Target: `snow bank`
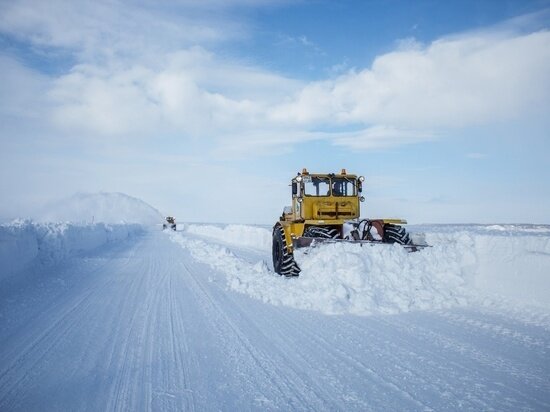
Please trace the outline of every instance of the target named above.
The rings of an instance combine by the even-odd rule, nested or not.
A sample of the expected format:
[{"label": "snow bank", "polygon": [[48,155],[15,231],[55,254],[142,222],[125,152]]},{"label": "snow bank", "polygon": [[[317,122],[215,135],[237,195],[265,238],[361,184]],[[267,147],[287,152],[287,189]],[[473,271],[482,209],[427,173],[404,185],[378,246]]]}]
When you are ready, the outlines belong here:
[{"label": "snow bank", "polygon": [[122,193],[82,193],[76,194],[69,198],[51,204],[44,208],[35,219],[42,222],[56,222],[65,221],[79,223],[105,223],[109,224],[128,223],[135,223],[149,226],[161,223],[163,222],[163,216],[159,211],[142,200]]},{"label": "snow bank", "polygon": [[[295,257],[303,271],[299,278],[287,279],[274,274],[265,261],[269,259],[271,243],[265,239],[272,237],[269,229],[239,227],[239,233],[234,229],[196,228],[189,232],[203,234],[208,231],[211,236],[242,247],[241,234],[245,233],[247,246],[256,246],[266,259],[252,262],[237,256],[224,246],[179,234],[171,234],[172,238],[190,251],[194,258],[209,265],[225,274],[230,288],[269,303],[319,311],[329,314],[351,313],[355,314],[396,313],[414,310],[435,309],[467,305],[473,303],[493,303],[500,300],[550,308],[550,227],[492,225],[494,226],[442,226],[412,227],[412,232],[424,231],[427,242],[433,246],[417,253],[408,253],[398,245],[370,245],[330,244],[322,245],[304,252],[304,248],[295,252]],[[255,243],[253,233],[258,235]]]},{"label": "snow bank", "polygon": [[92,250],[107,243],[123,240],[142,231],[142,226],[134,224],[107,225],[103,223],[84,225],[78,225],[66,223],[39,223],[28,221],[16,221],[10,224],[0,225],[0,279],[28,267],[32,264],[44,265],[53,264],[76,254]]},{"label": "snow bank", "polygon": [[[496,298],[501,297],[525,304],[550,308],[550,227],[542,225],[491,225],[466,227],[456,226],[436,226],[429,228],[426,234],[426,239],[429,244],[438,245],[446,243],[455,245],[459,252],[458,258],[471,251],[474,258],[474,264],[469,270],[473,288],[484,295]],[[434,253],[439,249],[434,248]]]}]

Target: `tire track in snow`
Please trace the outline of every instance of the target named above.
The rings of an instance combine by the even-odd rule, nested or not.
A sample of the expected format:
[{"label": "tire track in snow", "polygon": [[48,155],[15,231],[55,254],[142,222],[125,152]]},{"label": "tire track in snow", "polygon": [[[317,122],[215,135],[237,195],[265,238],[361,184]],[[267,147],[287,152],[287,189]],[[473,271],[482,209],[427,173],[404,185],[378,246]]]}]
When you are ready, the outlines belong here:
[{"label": "tire track in snow", "polygon": [[519,310],[506,304],[498,305],[493,309],[489,308],[479,308],[480,313],[487,314],[494,317],[501,317],[509,322],[512,321],[517,325],[521,327],[526,325],[542,329],[548,333],[550,333],[550,313],[543,312],[540,308],[523,308]]},{"label": "tire track in snow", "polygon": [[[177,302],[173,285],[172,277],[169,278],[169,296],[170,336],[171,356],[175,365],[178,365],[177,370],[181,371],[181,374],[177,374],[181,379],[181,383],[179,388],[175,388],[178,392],[183,393],[185,401],[185,410],[196,411],[196,402],[189,372],[191,368],[191,364],[189,360],[190,349],[186,337],[186,328],[182,320],[181,309]],[[197,369],[199,368],[196,364],[192,366]]]},{"label": "tire track in snow", "polygon": [[[322,400],[322,407],[317,406],[317,410],[338,410],[343,407],[338,401],[345,402],[348,406],[352,400],[363,410],[370,410],[368,404],[363,402],[356,396],[349,396],[350,390],[334,377],[334,369],[320,366],[325,363],[323,357],[314,358],[306,351],[301,350],[303,342],[307,342],[306,349],[311,349],[309,335],[297,343],[294,335],[290,334],[288,330],[290,319],[270,305],[261,304],[261,308],[255,308],[255,317],[246,316],[249,311],[240,299],[234,299],[237,295],[232,292],[228,293],[224,291],[233,304],[238,307],[239,311],[247,322],[248,335],[253,335],[256,346],[261,341],[263,346],[270,346],[269,357],[276,365],[285,365],[286,369],[284,373],[285,379],[291,382],[293,388],[299,387],[300,393],[312,393],[316,399]],[[317,368],[316,379],[312,379],[312,376],[307,371],[312,368]],[[340,399],[334,393],[340,394],[349,393]],[[265,323],[266,319],[269,323],[266,329]],[[328,388],[324,381],[331,385]]]},{"label": "tire track in snow", "polygon": [[494,318],[490,320],[486,318],[480,319],[480,314],[475,314],[476,318],[471,316],[467,316],[453,312],[438,312],[438,314],[449,322],[458,326],[474,329],[476,334],[482,334],[496,340],[498,338],[508,345],[516,345],[524,347],[527,350],[536,349],[545,353],[550,351],[550,340],[546,340],[542,337],[535,337],[530,333],[518,330],[518,324],[513,324],[509,325],[506,319],[500,317],[500,324],[494,324]]},{"label": "tire track in snow", "polygon": [[[320,351],[309,361],[314,363],[318,359],[331,359],[326,370],[318,374],[326,378],[331,375],[331,384],[336,388],[338,393],[347,393],[348,401],[352,398],[360,409],[377,410],[388,408],[392,409],[392,402],[396,402],[394,408],[400,408],[406,403],[408,408],[415,410],[422,410],[429,409],[428,405],[424,403],[412,393],[400,387],[399,383],[386,374],[377,371],[366,363],[370,360],[353,354],[349,350],[349,341],[341,345],[329,341],[327,335],[319,333],[319,329],[308,326],[308,322],[303,322],[303,317],[287,317],[287,325],[292,328],[291,336],[302,336],[301,340],[313,342],[313,346]],[[354,374],[362,384],[364,393],[353,392],[349,385],[349,380],[344,379]],[[401,360],[390,351],[384,351],[383,353],[387,360],[388,364],[398,364]],[[375,387],[377,390],[371,390],[366,398],[365,389]],[[336,371],[333,365],[340,365]],[[361,400],[361,395],[366,399]]]},{"label": "tire track in snow", "polygon": [[[161,324],[168,319],[168,339],[169,357],[164,357],[161,353],[157,354],[163,365],[161,372],[171,371],[169,377],[162,388],[153,388],[153,394],[163,410],[196,410],[196,402],[190,374],[191,369],[196,370],[200,369],[191,350],[187,337],[186,327],[183,321],[183,308],[176,296],[174,282],[182,275],[175,268],[177,262],[173,259],[170,263],[171,267],[166,269],[166,275],[163,282],[165,296],[159,297],[157,316],[154,320],[155,324]],[[161,332],[160,336],[165,336]]]},{"label": "tire track in snow", "polygon": [[[469,405],[465,405],[463,401],[464,395],[463,387],[456,383],[462,381],[473,372],[469,369],[448,359],[445,353],[434,352],[429,346],[422,346],[416,345],[410,340],[400,335],[393,327],[388,328],[389,323],[383,319],[392,317],[378,316],[368,319],[370,329],[358,326],[353,318],[348,317],[340,319],[343,329],[354,332],[348,334],[358,347],[362,347],[365,352],[373,354],[372,362],[377,364],[377,369],[392,377],[395,385],[409,388],[408,391],[414,393],[437,410],[444,405],[449,408],[452,404],[456,408],[469,408],[473,410],[485,410],[491,407],[481,398],[469,399]],[[445,399],[443,405],[435,406],[441,399]]]},{"label": "tire track in snow", "polygon": [[[75,297],[70,295],[68,300],[62,300],[56,303],[38,316],[21,335],[14,338],[15,342],[10,344],[10,349],[4,353],[3,359],[9,360],[7,365],[0,374],[0,409],[2,409],[7,398],[14,398],[14,393],[27,382],[43,370],[36,367],[42,363],[44,359],[63,343],[79,323],[81,316],[87,312],[93,297],[101,293],[101,289],[113,281],[107,278],[102,280],[102,285],[99,292],[93,285],[88,285],[87,289],[81,292]],[[84,276],[92,277],[102,273],[109,262],[105,261]],[[122,267],[129,262],[124,261]],[[41,325],[47,325],[45,329]],[[31,341],[27,344],[23,343]]]},{"label": "tire track in snow", "polygon": [[[286,397],[292,395],[293,399],[289,407],[304,409],[311,409],[311,399],[304,398],[301,391],[298,391],[285,383],[290,378],[281,372],[277,372],[280,368],[267,356],[254,346],[248,339],[245,334],[233,321],[219,304],[197,278],[185,262],[181,263],[193,281],[195,286],[194,290],[197,290],[202,296],[198,299],[205,303],[206,314],[211,317],[211,324],[219,331],[227,329],[221,340],[227,340],[230,336],[235,342],[229,349],[241,348],[245,350],[251,358],[254,367],[250,367],[245,363],[249,362],[241,354],[237,353],[237,360],[233,362],[242,368],[246,367],[262,375],[269,381],[270,385],[266,386],[261,380],[250,381],[251,386],[261,386],[262,396],[267,399],[273,396],[271,392],[274,387],[281,397]],[[242,376],[246,376],[245,372]]]},{"label": "tire track in snow", "polygon": [[[0,376],[0,393],[4,394],[0,400],[0,410],[5,407],[4,403],[6,398],[13,394],[20,386],[24,386],[32,378],[33,372],[36,372],[38,366],[51,353],[53,349],[58,347],[60,342],[63,342],[73,328],[78,322],[78,312],[86,308],[85,303],[88,299],[89,295],[80,301],[67,312],[49,326],[45,332],[24,349],[22,354],[16,356],[15,360],[6,369]],[[73,318],[71,322],[67,320]]]},{"label": "tire track in snow", "polygon": [[[280,365],[284,365],[283,379],[291,384],[293,388],[301,393],[311,393],[315,399],[323,400],[321,406],[317,406],[317,410],[337,410],[342,408],[341,404],[336,401],[335,397],[329,397],[329,388],[321,382],[333,374],[327,367],[316,375],[318,379],[313,379],[307,372],[312,366],[319,367],[320,359],[313,360],[307,356],[303,356],[299,349],[300,344],[295,343],[292,335],[288,333],[288,319],[272,306],[259,303],[260,307],[253,307],[254,316],[249,316],[250,306],[243,304],[242,295],[229,292],[223,289],[219,289],[232,304],[223,306],[235,308],[233,319],[242,319],[241,323],[246,323],[247,335],[255,348],[262,347],[269,347],[269,352],[261,351],[264,356],[269,356],[270,362],[276,365],[280,369]],[[247,303],[259,304],[255,300],[245,297]],[[366,404],[361,404],[363,411],[368,409]]]},{"label": "tire track in snow", "polygon": [[110,388],[110,394],[106,409],[123,410],[132,410],[144,408],[151,410],[194,410],[193,392],[189,389],[190,381],[188,373],[190,363],[181,354],[180,346],[190,354],[184,326],[179,315],[181,303],[174,295],[173,281],[180,275],[174,269],[170,257],[163,250],[150,248],[156,239],[153,235],[141,248],[138,259],[135,265],[135,272],[126,276],[134,280],[125,292],[126,299],[118,306],[118,327],[114,333],[108,369],[117,371],[114,387]]},{"label": "tire track in snow", "polygon": [[[120,406],[124,404],[125,395],[121,392],[126,392],[125,387],[129,374],[129,356],[132,335],[135,327],[138,314],[134,309],[131,312],[129,324],[125,333],[119,329],[115,336],[118,337],[123,335],[124,339],[121,344],[123,350],[119,355],[118,346],[118,339],[113,341],[113,345],[110,358],[108,369],[117,371],[114,384],[107,400],[107,410],[121,410]],[[121,321],[127,319],[121,315],[127,312],[126,307],[132,304],[133,299],[128,298],[133,295],[134,289],[138,289],[133,281],[132,288],[127,291],[126,298],[122,303],[121,311],[119,313],[119,317]],[[139,286],[143,285],[143,277],[140,278]]]},{"label": "tire track in snow", "polygon": [[[124,311],[118,315],[123,321],[128,315],[121,316],[122,313],[129,313],[130,322],[124,339],[121,344],[123,352],[117,357],[117,345],[113,346],[113,350],[110,364],[108,369],[118,371],[113,389],[107,405],[107,410],[134,410],[139,407],[151,406],[152,391],[148,383],[148,379],[144,376],[145,370],[139,370],[140,365],[148,364],[142,360],[148,357],[147,349],[151,347],[145,341],[148,335],[148,320],[155,297],[159,290],[158,286],[154,288],[148,287],[148,279],[152,273],[156,273],[154,260],[152,255],[142,248],[140,269],[135,275],[130,288],[126,291],[123,307]],[[136,298],[145,294],[144,301]]]},{"label": "tire track in snow", "polygon": [[[523,408],[527,405],[534,405],[538,408],[546,409],[550,407],[550,384],[544,371],[541,376],[533,374],[524,364],[521,370],[509,360],[491,351],[483,351],[464,337],[463,330],[458,330],[447,324],[433,325],[428,329],[425,325],[414,322],[406,322],[398,317],[387,317],[388,325],[403,333],[395,334],[402,339],[409,339],[417,342],[417,346],[421,348],[427,348],[431,346],[437,351],[432,354],[441,352],[449,364],[452,364],[454,368],[464,368],[464,365],[469,365],[465,374],[456,375],[468,377],[470,383],[475,385],[479,393],[478,397],[488,399],[488,392],[494,402],[502,402],[502,399],[508,398],[512,405],[501,405],[500,407],[519,409]],[[535,389],[536,393],[527,394],[526,388]],[[467,386],[462,392],[467,392]],[[547,399],[540,399],[541,395]],[[491,386],[491,390],[486,389]]]},{"label": "tire track in snow", "polygon": [[[109,368],[119,371],[110,401],[107,410],[130,410],[132,407],[132,399],[130,395],[131,387],[136,386],[132,375],[133,369],[132,367],[134,354],[136,350],[136,343],[138,348],[140,347],[138,339],[141,339],[141,334],[136,333],[137,328],[144,323],[140,318],[141,311],[135,307],[135,296],[142,292],[146,283],[146,275],[152,268],[151,256],[147,256],[147,270],[140,274],[138,282],[133,282],[132,286],[136,286],[130,291],[135,292],[126,294],[126,301],[132,313],[130,322],[130,326],[122,344],[122,356],[115,360],[116,364],[116,368]],[[149,294],[146,294],[147,298],[149,298]],[[144,303],[148,304],[148,300]]]},{"label": "tire track in snow", "polygon": [[[98,287],[98,292],[93,297],[95,301],[94,308],[91,312],[86,313],[82,319],[87,325],[88,330],[87,335],[96,337],[102,335],[106,329],[111,330],[106,325],[113,317],[113,313],[117,313],[117,311],[109,311],[110,300],[108,290],[118,281],[112,277],[103,287]],[[93,339],[87,339],[83,342],[84,346],[81,351],[82,355],[77,361],[77,365],[68,376],[68,381],[79,379],[80,371],[92,368],[97,358],[105,359],[101,352],[98,354],[97,342]],[[137,247],[129,249],[126,256],[119,258],[120,265],[115,265],[116,271],[127,271],[131,266],[132,260],[135,258]]]}]

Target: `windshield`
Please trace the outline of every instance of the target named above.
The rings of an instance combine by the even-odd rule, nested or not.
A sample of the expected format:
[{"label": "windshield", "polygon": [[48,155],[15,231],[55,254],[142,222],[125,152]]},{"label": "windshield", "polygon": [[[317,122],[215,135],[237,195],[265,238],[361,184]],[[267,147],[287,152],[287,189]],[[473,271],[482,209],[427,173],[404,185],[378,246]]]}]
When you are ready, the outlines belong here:
[{"label": "windshield", "polygon": [[332,196],[356,196],[357,192],[356,193],[356,188],[355,179],[345,178],[332,178]]},{"label": "windshield", "polygon": [[304,190],[306,196],[328,196],[330,191],[330,178],[320,177],[304,176]]},{"label": "windshield", "polygon": [[357,195],[356,180],[349,178],[332,178],[332,181],[329,177],[303,176],[304,186],[304,192],[305,196],[330,196],[332,187],[332,196],[345,197],[352,197]]}]

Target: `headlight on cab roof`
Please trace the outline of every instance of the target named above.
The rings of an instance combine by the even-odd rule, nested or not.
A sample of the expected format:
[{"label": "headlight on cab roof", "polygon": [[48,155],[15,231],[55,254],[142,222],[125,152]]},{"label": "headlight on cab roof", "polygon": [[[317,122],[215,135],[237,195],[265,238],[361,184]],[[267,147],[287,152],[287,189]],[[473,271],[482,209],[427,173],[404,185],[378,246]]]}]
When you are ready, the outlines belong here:
[{"label": "headlight on cab roof", "polygon": [[364,176],[359,176],[358,180],[361,182],[364,182],[365,179]]}]

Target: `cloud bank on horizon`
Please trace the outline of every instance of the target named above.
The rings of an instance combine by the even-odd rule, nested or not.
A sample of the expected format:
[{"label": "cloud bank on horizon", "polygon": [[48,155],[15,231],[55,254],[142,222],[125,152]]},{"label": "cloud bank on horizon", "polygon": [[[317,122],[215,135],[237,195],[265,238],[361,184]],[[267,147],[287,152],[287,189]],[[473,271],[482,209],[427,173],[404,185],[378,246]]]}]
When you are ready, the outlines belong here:
[{"label": "cloud bank on horizon", "polygon": [[[49,153],[56,146],[55,159],[76,168],[100,189],[108,189],[109,171],[116,173],[116,154],[154,157],[164,164],[187,162],[176,174],[184,180],[196,166],[215,170],[208,178],[230,176],[222,187],[249,174],[249,168],[237,166],[244,159],[259,158],[269,171],[284,156],[294,155],[290,168],[279,172],[282,177],[308,161],[328,169],[338,162],[318,160],[337,151],[353,165],[366,156],[376,156],[379,150],[405,152],[422,144],[441,145],[443,141],[456,142],[456,136],[465,130],[509,129],[510,125],[526,132],[504,137],[513,145],[533,145],[547,150],[548,119],[545,115],[550,102],[550,38],[548,8],[480,28],[442,35],[423,42],[413,37],[396,40],[391,49],[376,55],[370,65],[327,71],[324,77],[273,69],[237,47],[261,34],[251,9],[267,14],[285,8],[291,14],[293,5],[280,1],[168,1],[160,7],[151,2],[83,1],[24,1],[0,3],[0,68],[5,77],[0,85],[0,116],[4,118],[1,139],[4,154],[36,168],[28,151],[39,157],[42,149]],[[462,149],[465,161],[484,161],[495,156],[471,145]],[[303,47],[327,54],[320,43],[304,35],[287,36]],[[550,221],[550,215],[526,210],[529,219]],[[306,146],[317,147],[313,160],[299,153]],[[105,164],[105,173],[88,176],[98,161]],[[154,186],[154,171],[135,168],[136,175],[147,175]],[[2,175],[16,174],[18,169],[5,164]],[[160,194],[151,189],[140,194],[145,197],[156,197]],[[166,181],[168,170],[155,176],[158,181]],[[8,183],[2,191],[17,192]],[[169,199],[163,198],[160,208],[168,206]],[[448,210],[431,221],[443,220]],[[265,184],[265,178],[257,177],[258,186]],[[26,182],[33,186],[32,171]],[[486,185],[495,187],[491,175]],[[70,163],[82,159],[82,167]],[[275,184],[277,178],[268,178],[268,184]],[[383,205],[384,192],[377,198]],[[416,199],[417,207],[426,200]]]}]

